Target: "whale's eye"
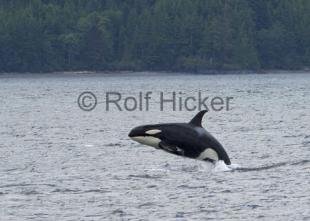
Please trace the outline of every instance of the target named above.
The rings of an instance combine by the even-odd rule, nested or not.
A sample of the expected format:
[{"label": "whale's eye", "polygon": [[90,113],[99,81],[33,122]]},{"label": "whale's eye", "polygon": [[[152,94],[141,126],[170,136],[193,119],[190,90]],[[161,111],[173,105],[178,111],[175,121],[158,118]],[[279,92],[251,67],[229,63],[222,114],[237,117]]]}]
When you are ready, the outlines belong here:
[{"label": "whale's eye", "polygon": [[158,129],[150,129],[152,130],[148,130],[144,133],[150,135],[154,135],[159,133],[162,131]]}]

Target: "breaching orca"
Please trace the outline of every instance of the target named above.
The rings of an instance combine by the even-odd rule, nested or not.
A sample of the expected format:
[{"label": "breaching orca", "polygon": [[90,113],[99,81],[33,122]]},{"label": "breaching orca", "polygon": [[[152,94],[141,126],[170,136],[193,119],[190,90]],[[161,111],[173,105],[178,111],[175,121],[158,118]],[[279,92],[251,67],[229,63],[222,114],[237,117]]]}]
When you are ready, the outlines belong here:
[{"label": "breaching orca", "polygon": [[203,128],[201,122],[204,115],[207,111],[203,110],[198,113],[189,123],[177,123],[159,124],[138,126],[130,131],[129,137],[133,140],[143,144],[157,148],[176,155],[207,161],[216,162],[220,160],[224,161],[226,165],[230,165],[231,162],[224,148],[214,137]]}]

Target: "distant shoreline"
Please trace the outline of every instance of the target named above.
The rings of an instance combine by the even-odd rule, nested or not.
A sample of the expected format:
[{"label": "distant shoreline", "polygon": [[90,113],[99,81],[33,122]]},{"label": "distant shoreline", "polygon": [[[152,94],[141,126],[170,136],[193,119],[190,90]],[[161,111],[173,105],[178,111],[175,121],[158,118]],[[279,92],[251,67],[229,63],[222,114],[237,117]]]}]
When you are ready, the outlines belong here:
[{"label": "distant shoreline", "polygon": [[282,74],[299,73],[310,74],[310,69],[289,70],[285,69],[286,70],[276,69],[269,69],[271,70],[265,69],[267,70],[255,70],[257,71],[251,70],[218,70],[192,71],[167,71],[141,70],[137,71],[129,70],[119,70],[121,71],[114,70],[108,71],[110,70],[102,71],[89,71],[85,70],[81,71],[63,71],[41,72],[0,72],[0,76],[9,75],[31,75],[35,74],[42,75],[54,75],[52,74],[59,75],[91,75],[95,74],[110,75],[116,74],[123,75],[129,75],[135,73],[135,74],[140,73],[165,74],[178,74],[201,75],[216,75],[239,74]]}]

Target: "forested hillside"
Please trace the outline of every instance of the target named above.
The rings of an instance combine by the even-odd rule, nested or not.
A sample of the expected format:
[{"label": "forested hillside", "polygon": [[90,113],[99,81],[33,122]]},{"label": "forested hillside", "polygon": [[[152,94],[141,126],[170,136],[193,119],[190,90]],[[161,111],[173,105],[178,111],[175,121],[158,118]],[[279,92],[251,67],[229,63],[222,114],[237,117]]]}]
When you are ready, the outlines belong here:
[{"label": "forested hillside", "polygon": [[175,70],[190,71],[213,69],[229,70],[242,69],[302,69],[310,66],[310,0],[305,0],[0,0],[0,72],[24,72],[86,70]]}]

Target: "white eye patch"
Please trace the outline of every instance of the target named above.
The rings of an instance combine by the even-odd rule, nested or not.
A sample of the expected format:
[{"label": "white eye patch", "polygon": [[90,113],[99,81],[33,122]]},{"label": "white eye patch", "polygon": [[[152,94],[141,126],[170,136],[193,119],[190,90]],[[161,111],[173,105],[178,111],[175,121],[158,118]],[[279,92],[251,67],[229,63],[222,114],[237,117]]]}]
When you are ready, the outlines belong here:
[{"label": "white eye patch", "polygon": [[152,135],[153,135],[157,134],[161,132],[161,130],[157,129],[152,129],[147,131],[146,130],[145,134]]}]

